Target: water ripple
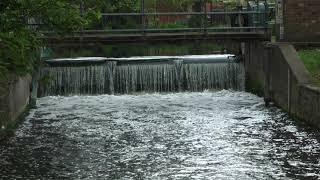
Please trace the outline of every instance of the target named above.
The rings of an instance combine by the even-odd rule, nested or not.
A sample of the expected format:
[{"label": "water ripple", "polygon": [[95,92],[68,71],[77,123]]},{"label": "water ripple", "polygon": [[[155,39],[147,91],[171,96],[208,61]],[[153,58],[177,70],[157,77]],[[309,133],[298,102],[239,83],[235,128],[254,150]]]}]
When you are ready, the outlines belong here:
[{"label": "water ripple", "polygon": [[56,97],[45,97],[38,100],[36,109],[32,110],[24,123],[17,131],[16,135],[8,141],[0,143],[0,169],[1,179],[229,179],[319,179],[320,159],[320,152],[319,133],[293,121],[284,113],[273,107],[268,109],[264,107],[262,99],[249,93],[228,91],[217,92],[127,95],[117,96],[110,95],[90,96]]}]

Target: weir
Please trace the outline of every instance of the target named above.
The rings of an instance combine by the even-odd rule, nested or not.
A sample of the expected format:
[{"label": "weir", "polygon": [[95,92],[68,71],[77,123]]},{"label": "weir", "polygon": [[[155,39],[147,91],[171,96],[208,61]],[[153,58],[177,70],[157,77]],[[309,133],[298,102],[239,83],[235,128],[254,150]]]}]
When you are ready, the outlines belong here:
[{"label": "weir", "polygon": [[93,58],[59,59],[47,60],[46,62],[49,66],[42,69],[40,73],[40,79],[48,79],[50,80],[40,84],[38,96],[73,95],[104,94],[130,94],[140,92],[177,92],[188,91],[197,92],[206,90],[229,89],[243,91],[245,87],[245,71],[243,65],[238,62],[238,58],[232,55],[205,55],[201,56],[183,56],[167,57],[163,56],[153,57],[112,58],[103,58],[99,57]]}]

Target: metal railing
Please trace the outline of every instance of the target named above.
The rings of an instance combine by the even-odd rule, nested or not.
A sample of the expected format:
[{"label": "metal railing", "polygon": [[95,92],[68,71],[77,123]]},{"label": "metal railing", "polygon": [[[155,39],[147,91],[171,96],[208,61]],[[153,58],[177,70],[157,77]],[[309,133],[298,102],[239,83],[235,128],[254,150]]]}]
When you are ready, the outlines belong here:
[{"label": "metal railing", "polygon": [[[139,33],[145,35],[148,33],[169,33],[194,32],[206,34],[212,32],[247,32],[266,31],[268,28],[268,20],[269,12],[268,10],[262,11],[259,10],[259,5],[256,11],[236,10],[238,11],[208,11],[204,3],[206,1],[202,1],[201,8],[201,12],[146,12],[144,1],[145,0],[141,0],[141,7],[140,12],[124,13],[101,13],[101,20],[100,24],[93,27],[85,28],[81,27],[79,31],[73,33],[79,34],[81,36],[88,34],[118,34]],[[155,19],[155,17],[173,17],[176,16],[184,17],[181,19],[185,21],[190,21],[191,17],[197,17],[197,20],[199,20],[197,28],[186,23],[182,27],[161,27],[163,28],[155,27],[150,27],[149,20],[151,19]],[[252,23],[252,25],[237,23],[240,25],[238,26],[232,26],[230,22],[222,25],[218,25],[211,22],[208,22],[210,18],[214,20],[216,16],[223,16],[230,21],[230,19],[236,17],[240,17],[243,19],[247,18],[247,22],[250,17],[257,17],[258,21]],[[135,27],[126,28],[119,28],[109,27],[113,25],[111,21],[116,21],[120,19],[130,18],[134,19]],[[44,26],[45,28],[45,24],[30,24],[31,26],[35,26],[41,30],[41,27]],[[82,15],[85,12],[83,4],[80,4],[80,11]],[[48,30],[42,30],[42,34],[50,34],[54,32]],[[259,21],[263,15],[265,20],[265,22],[259,22]],[[176,21],[173,25],[177,25]],[[256,21],[256,19],[252,20]]]}]

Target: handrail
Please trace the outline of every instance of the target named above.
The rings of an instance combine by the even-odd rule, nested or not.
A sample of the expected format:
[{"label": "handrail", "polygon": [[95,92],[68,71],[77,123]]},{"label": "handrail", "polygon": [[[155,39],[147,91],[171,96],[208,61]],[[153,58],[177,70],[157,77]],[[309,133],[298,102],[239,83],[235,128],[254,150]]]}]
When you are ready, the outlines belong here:
[{"label": "handrail", "polygon": [[[80,32],[87,33],[104,33],[111,32],[109,33],[115,32],[113,33],[118,33],[125,32],[123,33],[134,32],[141,32],[141,29],[111,29],[107,30],[90,30],[76,31],[73,33],[82,33]],[[155,28],[151,29],[144,29],[144,30],[146,33],[150,32],[162,32],[167,31],[165,32],[172,31],[199,31],[199,32],[204,29],[202,28],[158,28],[159,29]],[[253,27],[207,27],[206,30],[241,30],[260,29],[265,29],[265,27],[261,26],[257,26]],[[51,31],[43,31],[40,33],[47,34],[52,34],[55,32]]]},{"label": "handrail", "polygon": [[[150,13],[146,12],[142,13],[101,13],[101,16],[141,16],[169,16],[186,15],[234,15],[243,14],[241,15],[250,14],[265,14],[265,12],[257,11],[225,11],[223,12],[160,12]],[[28,25],[30,26],[45,25],[47,24],[39,23],[29,23]]]},{"label": "handrail", "polygon": [[139,16],[143,15],[148,16],[165,16],[188,15],[227,15],[246,14],[263,14],[266,12],[256,11],[229,11],[217,12],[211,11],[213,12],[149,12],[139,13],[141,12],[133,13],[101,13],[101,16]]},{"label": "handrail", "polygon": [[[267,11],[252,10],[248,11],[239,10],[227,11],[208,11],[204,3],[206,2],[205,0],[201,1],[201,8],[198,13],[194,11],[186,12],[147,12],[145,6],[145,0],[140,0],[141,2],[140,12],[101,13],[101,15],[104,19],[108,19],[112,20],[112,17],[136,17],[141,22],[136,22],[136,26],[131,29],[101,29],[99,28],[91,30],[81,27],[80,30],[72,33],[77,33],[81,36],[92,33],[141,33],[144,37],[148,33],[167,32],[165,33],[184,32],[194,32],[203,33],[204,36],[209,32],[227,31],[227,32],[232,30],[241,33],[245,30],[263,30],[265,31],[269,28],[266,26],[255,25],[251,26],[248,25],[244,27],[240,25],[237,27],[230,27],[227,24],[223,27],[211,27],[205,22],[207,17],[216,15],[239,16],[253,15],[253,16],[257,15],[259,16],[267,13]],[[201,24],[197,27],[171,28],[148,28],[148,17],[150,16],[199,16],[201,19]],[[35,23],[27,25],[31,26],[44,26],[47,24],[39,23]],[[82,16],[84,13],[84,8],[82,3],[79,8]],[[41,33],[46,34],[50,34],[55,32],[49,31],[40,31]],[[106,26],[103,23],[102,26]],[[83,2],[83,0],[80,1]]]}]

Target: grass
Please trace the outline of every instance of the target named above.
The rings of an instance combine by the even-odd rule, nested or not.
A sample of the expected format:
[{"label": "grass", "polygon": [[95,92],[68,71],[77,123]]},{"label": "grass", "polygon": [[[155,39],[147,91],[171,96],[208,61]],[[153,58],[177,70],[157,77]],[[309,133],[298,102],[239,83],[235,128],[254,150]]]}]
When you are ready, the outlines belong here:
[{"label": "grass", "polygon": [[297,53],[299,53],[300,60],[301,59],[305,65],[307,69],[311,74],[317,85],[320,85],[320,49],[304,49],[306,50],[301,50]]}]

